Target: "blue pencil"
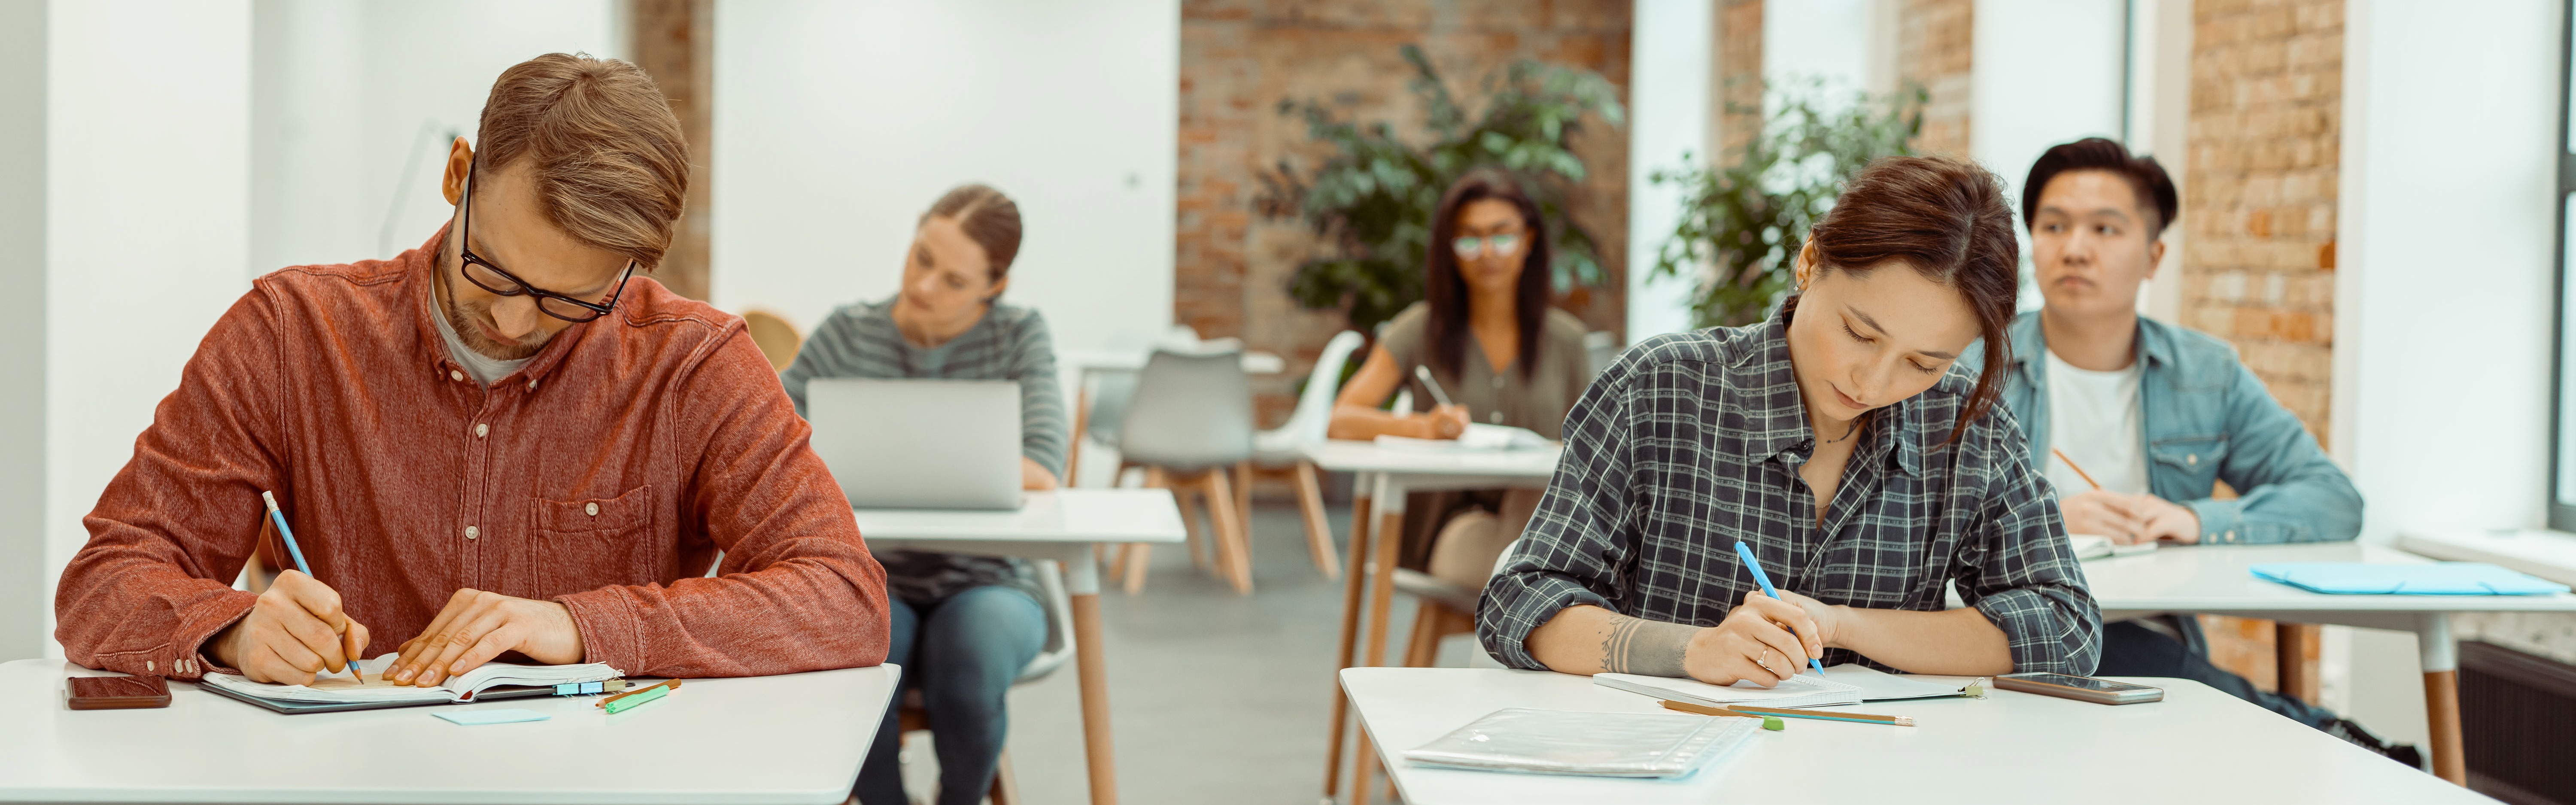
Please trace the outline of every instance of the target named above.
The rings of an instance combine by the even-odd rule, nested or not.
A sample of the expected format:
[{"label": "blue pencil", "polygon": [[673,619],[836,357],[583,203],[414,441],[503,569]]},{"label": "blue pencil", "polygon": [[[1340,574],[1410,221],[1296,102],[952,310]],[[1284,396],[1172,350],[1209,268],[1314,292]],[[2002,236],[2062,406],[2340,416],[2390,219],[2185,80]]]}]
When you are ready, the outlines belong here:
[{"label": "blue pencil", "polygon": [[[265,490],[261,493],[268,513],[283,542],[287,547],[297,569],[309,577],[313,575],[309,566],[302,554],[289,526],[271,492]],[[364,677],[359,672],[353,660],[346,667],[353,677],[363,681]]]},{"label": "blue pencil", "polygon": [[[1781,597],[1760,566],[1751,549],[1740,540],[1735,543],[1735,548],[1754,579],[1768,596],[1777,599]],[[1825,676],[1820,661],[1811,657],[1810,664],[1820,678]]]}]

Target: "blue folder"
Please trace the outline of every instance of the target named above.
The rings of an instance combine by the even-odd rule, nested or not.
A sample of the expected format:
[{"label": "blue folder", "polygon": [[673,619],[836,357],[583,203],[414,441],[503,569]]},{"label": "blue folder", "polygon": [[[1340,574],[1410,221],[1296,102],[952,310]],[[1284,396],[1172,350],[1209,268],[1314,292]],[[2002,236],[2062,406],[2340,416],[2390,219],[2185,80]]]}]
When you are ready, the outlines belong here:
[{"label": "blue folder", "polygon": [[2372,595],[2544,595],[2570,592],[2570,587],[2484,563],[2448,562],[2425,564],[2378,564],[2351,562],[2296,562],[2260,564],[2249,568],[2255,576],[2318,593]]}]

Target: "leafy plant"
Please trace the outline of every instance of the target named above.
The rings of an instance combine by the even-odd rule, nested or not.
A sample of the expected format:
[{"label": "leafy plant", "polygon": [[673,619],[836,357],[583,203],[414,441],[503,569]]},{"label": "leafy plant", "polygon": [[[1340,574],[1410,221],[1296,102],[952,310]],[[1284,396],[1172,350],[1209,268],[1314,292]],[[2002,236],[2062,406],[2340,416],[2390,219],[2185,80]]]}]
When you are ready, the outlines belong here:
[{"label": "leafy plant", "polygon": [[[1848,103],[1832,104],[1820,80],[1765,87],[1777,112],[1766,118],[1763,130],[1723,166],[1708,166],[1686,155],[1681,167],[1652,171],[1650,182],[1683,187],[1683,214],[1672,236],[1659,249],[1654,276],[1695,278],[1692,308],[1696,326],[1731,326],[1759,321],[1794,285],[1794,263],[1809,228],[1829,211],[1844,182],[1877,157],[1913,153],[1908,143],[1921,129],[1927,93],[1918,86],[1885,97],[1852,92]],[[1760,111],[1730,106],[1729,112]]]},{"label": "leafy plant", "polygon": [[1366,334],[1423,296],[1425,258],[1438,199],[1454,181],[1476,167],[1494,167],[1512,174],[1540,206],[1544,225],[1553,233],[1552,280],[1559,291],[1603,281],[1594,237],[1571,220],[1564,209],[1568,188],[1587,176],[1584,164],[1567,146],[1587,114],[1619,127],[1625,114],[1613,86],[1595,72],[1523,59],[1484,81],[1485,109],[1472,121],[1418,46],[1405,44],[1401,54],[1416,72],[1408,87],[1424,106],[1431,143],[1417,146],[1397,137],[1391,124],[1338,121],[1319,102],[1281,100],[1279,114],[1303,116],[1310,137],[1332,147],[1334,153],[1309,175],[1284,158],[1264,176],[1260,211],[1273,219],[1302,218],[1329,244],[1330,253],[1301,263],[1289,282],[1290,295],[1307,308],[1344,307],[1351,326]]}]

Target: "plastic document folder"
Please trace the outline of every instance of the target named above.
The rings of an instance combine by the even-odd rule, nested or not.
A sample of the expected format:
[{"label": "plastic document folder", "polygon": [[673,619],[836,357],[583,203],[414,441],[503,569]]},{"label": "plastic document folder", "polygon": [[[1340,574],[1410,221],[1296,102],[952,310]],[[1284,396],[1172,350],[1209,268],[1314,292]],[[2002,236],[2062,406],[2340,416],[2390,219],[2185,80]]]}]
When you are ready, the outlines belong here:
[{"label": "plastic document folder", "polygon": [[1761,722],[1753,719],[1717,718],[1696,715],[1584,712],[1510,708],[1493,713],[1429,743],[1403,753],[1403,757],[1418,765],[1523,773],[1646,778],[1667,778],[1687,775],[1751,737]]},{"label": "plastic document folder", "polygon": [[2570,587],[2484,563],[2452,562],[2421,564],[2377,564],[2340,562],[2264,563],[2249,568],[2255,576],[2319,593],[2370,595],[2544,595],[2570,592]]}]

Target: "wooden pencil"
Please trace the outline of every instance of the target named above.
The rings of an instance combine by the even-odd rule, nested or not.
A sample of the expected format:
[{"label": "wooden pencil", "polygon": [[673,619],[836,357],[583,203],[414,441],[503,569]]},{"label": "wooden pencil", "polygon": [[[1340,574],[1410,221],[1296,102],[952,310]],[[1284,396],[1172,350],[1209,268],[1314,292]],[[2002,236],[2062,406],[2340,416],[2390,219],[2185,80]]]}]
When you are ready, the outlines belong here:
[{"label": "wooden pencil", "polygon": [[2053,455],[2074,472],[2096,491],[2101,490],[2100,485],[2075,463],[2060,450],[2056,448],[2052,448]]},{"label": "wooden pencil", "polygon": [[1728,708],[1742,713],[1775,715],[1782,717],[1845,721],[1881,724],[1896,726],[1916,726],[1912,717],[1836,712],[1815,710],[1770,708],[1736,705]]},{"label": "wooden pencil", "polygon": [[674,678],[650,685],[641,687],[631,688],[625,692],[604,698],[596,701],[594,706],[605,708],[609,703],[653,689],[666,687],[674,691],[681,686],[681,680]]},{"label": "wooden pencil", "polygon": [[1661,705],[1667,709],[1688,713],[1711,716],[1724,716],[1761,719],[1765,730],[1782,730],[1785,726],[1775,717],[1735,711],[1724,708],[1710,707],[1693,703],[1666,700],[1662,700]]}]

